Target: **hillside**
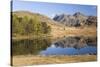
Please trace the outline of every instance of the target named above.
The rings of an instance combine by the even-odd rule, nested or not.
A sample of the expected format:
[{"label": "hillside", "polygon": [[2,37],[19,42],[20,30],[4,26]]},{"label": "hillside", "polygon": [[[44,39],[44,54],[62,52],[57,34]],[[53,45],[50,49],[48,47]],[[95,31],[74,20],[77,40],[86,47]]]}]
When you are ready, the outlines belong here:
[{"label": "hillside", "polygon": [[[94,19],[96,24],[96,18],[92,17],[93,16],[87,17],[86,17],[83,15],[78,15],[78,16],[77,15],[77,13],[72,16],[68,16],[64,15],[64,14],[60,16],[57,16],[53,19],[55,20],[53,20],[46,16],[38,13],[34,13],[26,11],[14,11],[16,12],[12,12],[13,21],[12,22],[12,31],[13,37],[18,38],[16,37],[20,38],[18,37],[23,38],[27,38],[27,36],[29,37],[33,37],[33,36],[38,34],[38,36],[42,34],[43,35],[50,36],[55,39],[56,38],[58,38],[63,37],[67,35],[67,36],[72,35],[83,35],[92,36],[90,35],[96,36],[96,26],[92,25],[94,26],[88,26],[84,27],[86,26],[80,27],[82,26],[78,27],[73,26],[74,25],[76,25],[77,24],[76,19],[74,16],[76,16],[80,18],[81,18],[80,22],[77,23],[81,23],[82,20],[89,18],[88,21],[89,22],[94,23]],[[69,21],[66,22],[66,20],[64,23],[62,19],[64,19],[64,18]],[[70,24],[72,25],[72,27],[67,26],[68,23],[68,25]],[[73,19],[73,22],[69,22],[72,21],[69,19]],[[90,20],[91,19],[93,20]],[[18,31],[15,31],[16,30]]]}]

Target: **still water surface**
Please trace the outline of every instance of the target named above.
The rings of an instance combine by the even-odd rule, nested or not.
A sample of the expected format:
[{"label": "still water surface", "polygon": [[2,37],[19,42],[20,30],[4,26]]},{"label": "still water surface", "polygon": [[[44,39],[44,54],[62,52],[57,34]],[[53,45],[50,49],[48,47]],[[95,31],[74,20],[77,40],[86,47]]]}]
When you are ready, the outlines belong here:
[{"label": "still water surface", "polygon": [[89,55],[93,54],[97,54],[97,38],[95,37],[86,37],[72,36],[68,36],[70,37],[66,37],[55,40],[51,40],[51,38],[38,38],[19,40],[12,40],[12,54],[15,55],[29,55],[27,54],[36,55],[84,55],[89,54]]}]

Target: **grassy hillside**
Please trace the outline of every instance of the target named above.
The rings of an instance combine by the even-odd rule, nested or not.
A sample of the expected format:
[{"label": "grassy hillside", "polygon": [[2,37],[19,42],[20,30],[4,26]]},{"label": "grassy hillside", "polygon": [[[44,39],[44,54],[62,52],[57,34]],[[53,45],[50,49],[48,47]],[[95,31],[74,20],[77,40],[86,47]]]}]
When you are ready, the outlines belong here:
[{"label": "grassy hillside", "polygon": [[[41,18],[42,16],[38,14],[34,14],[29,12],[15,12],[13,13],[12,14],[12,33],[14,36],[19,35],[23,35],[21,36],[26,35],[34,35],[47,34],[49,33],[51,29],[50,26],[47,25],[47,22],[41,20]],[[43,17],[44,19],[44,16]]]},{"label": "grassy hillside", "polygon": [[39,36],[43,35],[41,36],[45,37],[43,36],[50,36],[55,39],[56,38],[63,37],[67,35],[67,36],[72,35],[79,35],[92,36],[96,36],[96,28],[95,26],[83,27],[85,26],[81,27],[68,27],[51,19],[44,15],[39,14],[37,13],[33,13],[26,11],[15,11],[17,12],[12,12],[12,30],[13,38],[21,38],[19,39],[23,38],[34,37],[38,35]]}]

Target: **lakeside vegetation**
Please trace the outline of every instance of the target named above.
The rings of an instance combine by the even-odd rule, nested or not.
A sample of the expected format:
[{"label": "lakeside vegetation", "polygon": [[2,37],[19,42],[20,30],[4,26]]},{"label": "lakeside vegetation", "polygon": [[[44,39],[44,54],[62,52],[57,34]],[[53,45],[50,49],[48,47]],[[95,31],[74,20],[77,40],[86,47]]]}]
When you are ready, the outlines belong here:
[{"label": "lakeside vegetation", "polygon": [[38,36],[42,34],[48,34],[51,30],[50,26],[48,26],[46,22],[43,22],[39,21],[39,20],[37,16],[34,16],[34,18],[29,18],[28,16],[20,17],[19,17],[15,14],[13,14],[12,17],[12,35],[15,36],[20,35],[24,36],[27,35],[25,36],[32,35],[33,36],[38,35]]}]

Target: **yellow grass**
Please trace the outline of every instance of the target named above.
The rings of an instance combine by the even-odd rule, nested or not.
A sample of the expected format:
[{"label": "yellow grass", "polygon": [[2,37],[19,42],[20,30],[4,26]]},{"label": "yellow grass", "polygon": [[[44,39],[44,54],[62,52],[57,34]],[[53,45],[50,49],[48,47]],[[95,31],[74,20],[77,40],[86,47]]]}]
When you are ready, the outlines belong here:
[{"label": "yellow grass", "polygon": [[83,62],[94,61],[98,60],[97,59],[96,55],[83,55],[69,56],[38,56],[32,55],[29,55],[25,56],[13,56],[12,59],[13,61],[12,62],[13,66],[17,66],[30,65],[34,65],[47,64],[57,64],[66,63],[70,63]]},{"label": "yellow grass", "polygon": [[63,26],[63,28],[61,27],[53,26],[52,24],[51,28],[52,27],[51,33],[47,34],[42,35],[44,34],[42,34],[37,36],[29,35],[28,36],[24,35],[17,35],[16,37],[12,37],[12,39],[29,39],[37,37],[41,37],[39,38],[44,37],[51,37],[53,39],[61,38],[65,36],[75,36],[73,35],[78,36],[96,36],[97,34],[97,32],[96,27],[82,27],[84,28],[78,27],[80,28],[72,27],[65,27],[65,30]]},{"label": "yellow grass", "polygon": [[52,27],[53,30],[52,30],[51,34],[53,38],[56,38],[66,36],[75,36],[73,35],[78,36],[96,36],[97,34],[96,27],[82,27],[84,28],[80,27],[79,28],[71,27],[65,27],[65,29],[63,28]]}]

